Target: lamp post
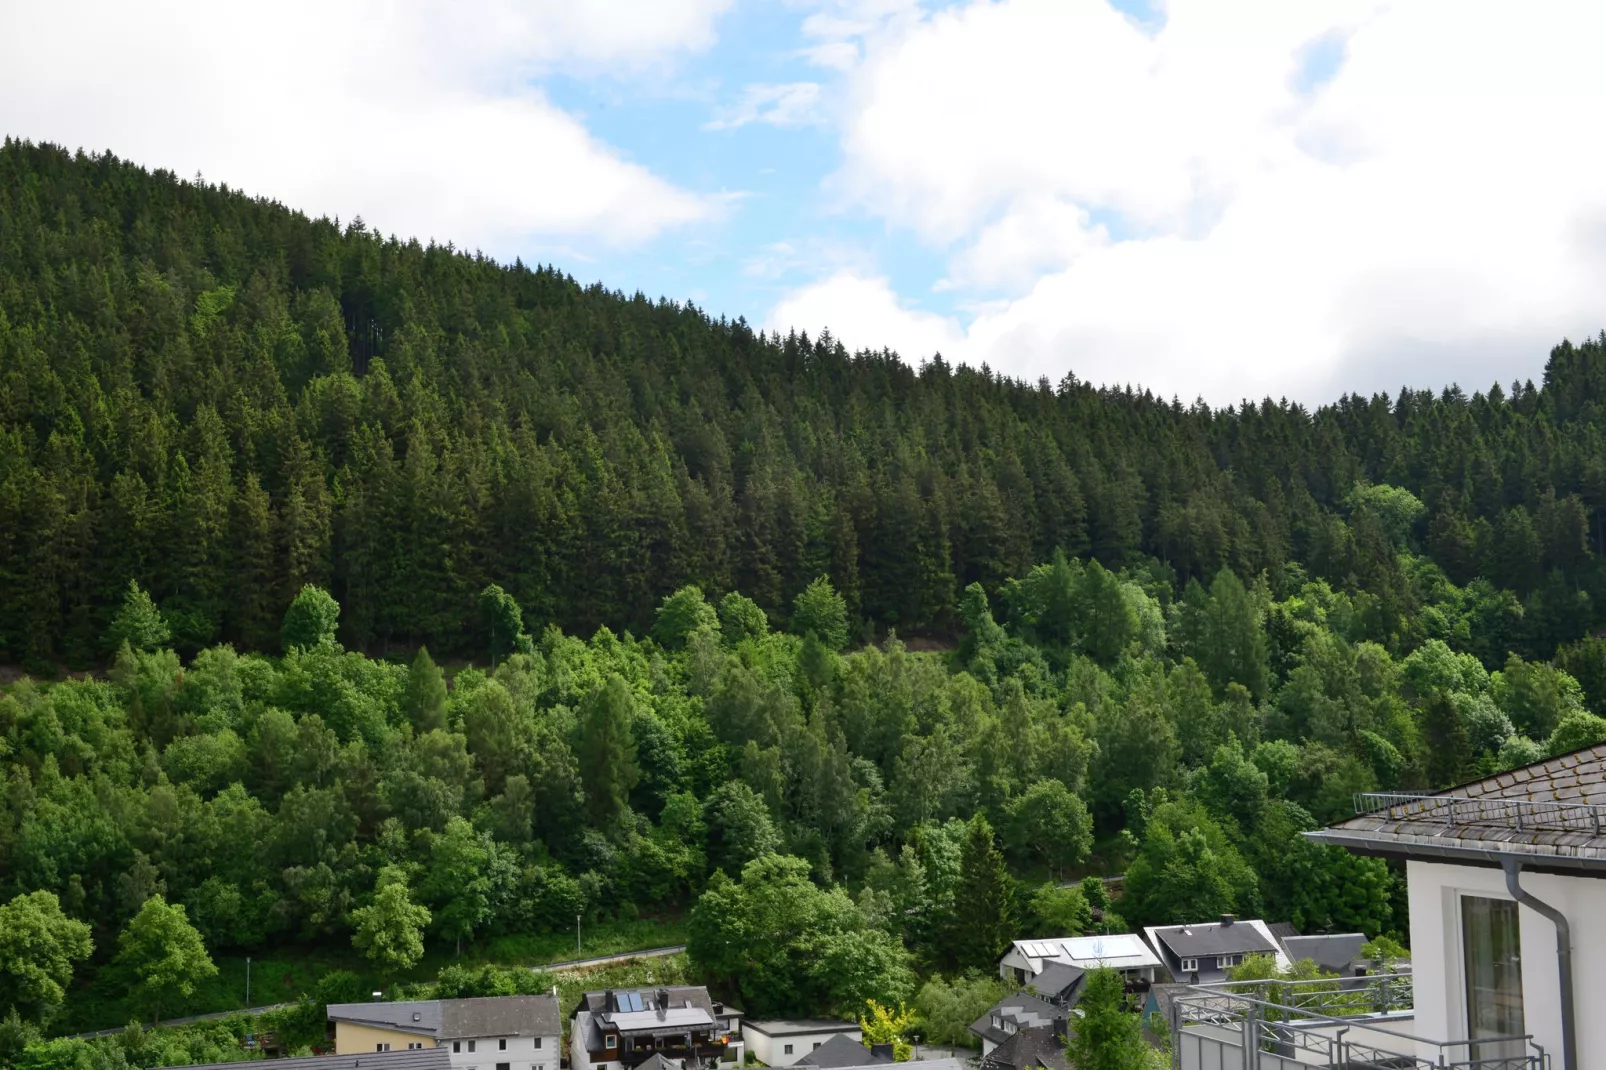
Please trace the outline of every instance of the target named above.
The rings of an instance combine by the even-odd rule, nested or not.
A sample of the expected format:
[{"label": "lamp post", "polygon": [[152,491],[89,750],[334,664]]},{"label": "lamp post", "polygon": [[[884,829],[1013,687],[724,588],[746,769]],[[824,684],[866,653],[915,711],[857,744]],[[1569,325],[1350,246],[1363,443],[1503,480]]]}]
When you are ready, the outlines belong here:
[{"label": "lamp post", "polygon": [[251,964],[251,958],[247,955],[246,962],[245,1002],[248,1009],[251,1005],[250,992]]},{"label": "lamp post", "polygon": [[578,959],[581,955],[581,922],[582,916],[577,913],[576,920],[576,953]]}]

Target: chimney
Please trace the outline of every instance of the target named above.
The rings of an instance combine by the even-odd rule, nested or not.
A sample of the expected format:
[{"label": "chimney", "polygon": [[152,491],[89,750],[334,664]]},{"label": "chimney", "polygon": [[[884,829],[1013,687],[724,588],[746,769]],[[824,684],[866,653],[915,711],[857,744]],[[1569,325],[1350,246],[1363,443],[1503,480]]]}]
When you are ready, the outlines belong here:
[{"label": "chimney", "polygon": [[1234,924],[1236,919],[1234,914],[1228,913],[1221,914],[1220,924],[1222,928],[1230,927]]},{"label": "chimney", "polygon": [[871,1044],[870,1049],[873,1058],[879,1061],[884,1061],[889,1062],[894,1061],[895,1057],[894,1045],[889,1043]]}]

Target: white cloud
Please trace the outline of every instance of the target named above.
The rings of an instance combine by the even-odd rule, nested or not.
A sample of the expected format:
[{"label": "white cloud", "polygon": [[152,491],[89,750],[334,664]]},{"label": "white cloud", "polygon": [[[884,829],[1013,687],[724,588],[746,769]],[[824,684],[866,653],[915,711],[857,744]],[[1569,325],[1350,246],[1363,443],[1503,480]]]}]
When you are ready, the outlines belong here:
[{"label": "white cloud", "polygon": [[253,7],[183,2],[143,5],[71,1],[10,5],[0,16],[0,128],[11,135],[115,152],[123,157],[268,195],[310,212],[363,217],[380,230],[511,254],[528,236],[583,237],[629,243],[718,212],[719,202],[675,187],[605,146],[530,84],[542,72],[646,67],[711,42],[714,19],[730,0],[636,0],[612,5],[484,0],[463,3],[291,2]]},{"label": "white cloud", "polygon": [[782,84],[753,84],[746,86],[738,103],[704,125],[707,130],[733,129],[756,122],[784,128],[818,124],[821,120],[819,109],[821,86],[813,81]]},{"label": "white cloud", "polygon": [[947,356],[966,345],[963,331],[953,319],[905,307],[884,278],[864,275],[846,268],[825,279],[793,291],[774,308],[765,323],[766,329],[783,332],[798,328],[817,338],[826,329],[850,350],[891,348],[911,361],[940,352]]},{"label": "white cloud", "polygon": [[[1584,1],[1523,6],[1462,0],[1410,3],[1171,0],[1164,29],[1151,35],[1098,0],[977,0],[864,39],[865,56],[852,78],[836,194],[950,253],[946,284],[964,292],[1004,288],[1014,299],[981,311],[944,351],[1030,378],[1066,372],[1224,402],[1267,393],[1317,401],[1343,390],[1461,382],[1470,387],[1533,373],[1554,340],[1596,332],[1606,320],[1606,144],[1591,135],[1606,117],[1606,88],[1593,73],[1592,46],[1606,30],[1606,5]],[[850,289],[857,332],[877,333],[866,319],[880,310],[887,344],[921,337],[890,290],[872,302]],[[1336,75],[1309,91],[1300,68],[1316,42],[1347,42]],[[835,277],[788,300],[825,323]]]}]

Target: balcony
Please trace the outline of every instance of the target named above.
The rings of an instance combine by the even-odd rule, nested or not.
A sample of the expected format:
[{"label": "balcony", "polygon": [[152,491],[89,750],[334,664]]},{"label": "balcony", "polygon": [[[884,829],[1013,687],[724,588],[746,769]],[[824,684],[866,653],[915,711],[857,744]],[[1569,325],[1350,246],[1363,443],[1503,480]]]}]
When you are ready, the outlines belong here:
[{"label": "balcony", "polygon": [[1529,1036],[1451,1041],[1413,1035],[1412,984],[1409,974],[1380,974],[1356,978],[1333,978],[1308,981],[1262,981],[1190,986],[1177,994],[1170,1007],[1174,1070],[1301,1070],[1310,1066],[1337,1070],[1549,1070],[1550,1058]]}]

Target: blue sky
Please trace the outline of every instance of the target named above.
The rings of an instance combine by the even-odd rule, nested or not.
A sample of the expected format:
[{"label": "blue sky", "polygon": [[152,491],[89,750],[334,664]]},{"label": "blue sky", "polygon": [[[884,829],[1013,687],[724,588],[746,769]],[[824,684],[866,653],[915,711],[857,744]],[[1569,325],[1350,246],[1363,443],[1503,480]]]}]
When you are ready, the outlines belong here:
[{"label": "blue sky", "polygon": [[1606,5],[1590,0],[1515,6],[1498,0],[589,0],[247,0],[225,7],[187,0],[140,8],[113,0],[62,0],[0,9],[0,133],[98,150],[267,195],[312,213],[364,218],[380,230],[560,267],[582,281],[684,301],[770,329],[828,329],[852,347],[892,348],[914,363],[936,352],[1026,378],[1076,376],[1222,404],[1268,396],[1318,403],[1344,393],[1459,384],[1470,390],[1539,374],[1550,345],[1606,326],[1606,145],[1592,135],[1606,114],[1592,43],[1606,34]]}]

